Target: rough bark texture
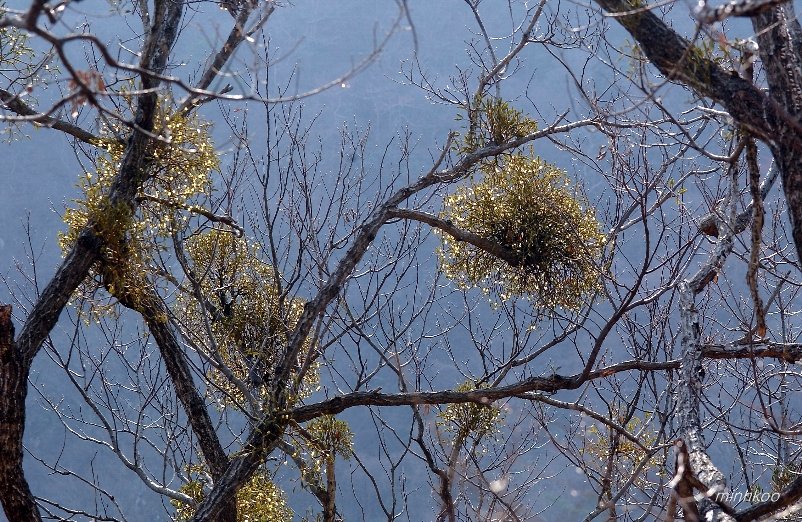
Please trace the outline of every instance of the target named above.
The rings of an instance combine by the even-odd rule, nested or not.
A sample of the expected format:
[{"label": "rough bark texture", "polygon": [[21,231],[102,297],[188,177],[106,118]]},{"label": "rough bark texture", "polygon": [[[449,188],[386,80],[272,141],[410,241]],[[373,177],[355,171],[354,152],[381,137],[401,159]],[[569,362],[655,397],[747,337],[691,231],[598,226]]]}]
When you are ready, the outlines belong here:
[{"label": "rough bark texture", "polygon": [[776,127],[778,134],[775,140],[768,142],[774,157],[780,168],[789,217],[791,222],[793,237],[799,259],[802,259],[802,149],[798,146],[802,138],[799,117],[802,112],[802,73],[800,51],[802,47],[802,31],[791,2],[755,16],[752,20],[757,37],[759,52],[764,69],[771,99],[784,109],[785,114],[775,120],[773,114],[767,114],[766,118]]},{"label": "rough bark texture", "polygon": [[[69,253],[34,305],[17,339],[13,341],[13,329],[8,318],[7,324],[2,331],[4,340],[0,370],[0,473],[0,499],[8,519],[14,521],[34,521],[40,519],[32,493],[23,473],[22,462],[22,442],[24,429],[27,382],[32,362],[56,323],[69,299],[99,258],[103,242],[93,223],[88,223]],[[124,205],[132,209],[135,204],[134,197],[146,174],[150,155],[146,154],[151,138],[148,134],[152,131],[158,102],[156,89],[161,81],[145,73],[142,78],[143,89],[152,91],[138,98],[133,127],[146,132],[133,132],[127,144],[118,174],[112,184],[108,197],[110,206]],[[152,26],[140,64],[142,68],[160,74],[165,70],[171,48],[178,33],[184,2],[176,0],[156,0]],[[44,4],[36,1],[24,19],[29,28],[35,26]]]},{"label": "rough bark texture", "polygon": [[[707,454],[700,415],[700,397],[703,383],[701,334],[695,298],[713,279],[720,270],[733,247],[733,236],[743,230],[738,230],[738,217],[732,210],[729,219],[721,222],[719,228],[725,232],[719,236],[716,247],[708,259],[693,276],[680,282],[678,287],[680,310],[680,339],[681,361],[678,384],[675,391],[677,404],[676,408],[680,431],[684,439],[681,449],[687,456],[688,468],[686,473],[697,478],[703,485],[702,489],[722,493],[727,490],[726,481]],[[711,501],[705,499],[696,507],[705,520],[724,522],[732,521],[732,517],[720,512],[718,505]],[[729,171],[731,179],[728,206],[734,205],[734,195],[737,185],[737,171],[733,167]],[[694,500],[686,499],[683,510],[689,509]]]},{"label": "rough bark texture", "polygon": [[[674,484],[674,495],[676,502],[681,508],[685,522],[700,522],[699,512],[694,498],[693,487],[691,478],[692,474],[690,467],[690,457],[686,446],[684,442],[680,440],[675,443],[676,462],[675,467],[675,475],[672,481]],[[674,513],[670,513],[673,520]]]},{"label": "rough bark texture", "polygon": [[11,305],[0,306],[0,497],[7,519],[13,521],[37,521],[41,520],[37,507],[24,475],[22,467],[23,455],[22,438],[25,421],[25,401],[27,393],[27,372],[23,372],[24,360],[14,344],[14,328],[11,318]]},{"label": "rough bark texture", "polygon": [[[752,19],[758,38],[760,56],[764,66],[769,87],[768,93],[764,93],[751,82],[707,59],[687,40],[679,35],[650,10],[624,0],[596,0],[597,4],[610,13],[616,14],[615,19],[634,37],[649,60],[668,80],[685,85],[700,96],[708,98],[724,106],[738,125],[764,141],[771,150],[783,180],[783,188],[798,258],[802,259],[802,130],[798,118],[802,109],[802,74],[800,53],[802,33],[791,3],[776,5],[769,3],[753,12],[745,11]],[[717,249],[697,275],[679,284],[681,325],[680,339],[682,358],[679,382],[677,388],[677,406],[680,428],[688,447],[690,463],[694,475],[707,487],[725,488],[725,480],[706,453],[699,415],[700,374],[702,354],[698,321],[694,298],[715,276],[731,248],[733,229],[738,225],[732,220],[725,234],[719,226],[706,228],[719,237]],[[802,494],[802,481],[795,481],[783,494],[783,503],[767,503],[747,510],[755,513],[768,514],[799,499]],[[709,500],[700,505],[701,516],[706,520],[753,520],[757,515],[743,513],[732,517],[722,512]]]},{"label": "rough bark texture", "polygon": [[798,52],[800,31],[790,4],[773,8],[769,13],[763,14],[754,19],[758,28],[770,27],[759,39],[761,57],[767,70],[769,93],[765,94],[752,83],[706,58],[687,40],[679,35],[650,10],[641,9],[624,0],[595,0],[607,12],[618,14],[615,19],[635,38],[652,64],[669,80],[687,86],[700,96],[708,98],[724,106],[736,122],[769,145],[782,175],[784,191],[798,257],[802,258],[802,165],[802,127],[797,118],[802,102],[801,78]]},{"label": "rough bark texture", "polygon": [[238,452],[238,456],[232,459],[226,471],[200,506],[192,519],[193,522],[218,520],[225,511],[227,504],[244,482],[248,480],[258,469],[264,460],[273,450],[284,433],[288,423],[288,416],[283,414],[274,414],[268,416],[259,426],[252,431],[242,450]]}]

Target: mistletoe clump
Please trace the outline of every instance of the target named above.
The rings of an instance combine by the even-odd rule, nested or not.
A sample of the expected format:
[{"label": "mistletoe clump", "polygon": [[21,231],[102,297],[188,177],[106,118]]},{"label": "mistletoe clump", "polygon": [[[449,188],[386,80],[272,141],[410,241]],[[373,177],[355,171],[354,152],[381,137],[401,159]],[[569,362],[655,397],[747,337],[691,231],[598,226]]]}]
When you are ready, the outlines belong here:
[{"label": "mistletoe clump", "polygon": [[495,295],[502,300],[525,296],[542,309],[552,310],[558,307],[575,310],[583,303],[588,294],[598,288],[598,262],[604,243],[599,223],[586,201],[577,191],[564,172],[538,158],[517,154],[498,158],[481,166],[482,178],[458,189],[455,193],[445,198],[442,217],[457,227],[490,240],[507,249],[512,255],[503,260],[471,244],[444,235],[441,253],[441,266],[446,276],[455,281],[463,288],[479,287],[486,293]]},{"label": "mistletoe clump", "polygon": [[[503,421],[503,411],[488,401],[488,403],[456,403],[447,405],[439,414],[437,424],[442,427],[445,431],[454,435],[454,440],[462,445],[468,437],[478,441],[486,435],[491,435],[499,430],[499,427]],[[479,388],[486,388],[486,386],[478,386],[471,382],[465,382],[456,387],[455,392],[467,392]]]},{"label": "mistletoe clump", "polygon": [[[64,220],[69,229],[58,238],[64,255],[70,250],[85,226],[89,223],[104,243],[102,260],[92,268],[91,275],[79,290],[79,297],[88,297],[96,314],[112,311],[115,304],[99,305],[97,290],[104,287],[112,297],[135,304],[139,301],[144,278],[150,271],[151,262],[172,232],[184,227],[196,207],[194,203],[211,194],[211,172],[219,170],[219,161],[210,134],[210,123],[171,110],[167,101],[163,101],[157,115],[155,128],[160,136],[149,144],[144,178],[136,197],[139,204],[135,209],[124,203],[112,204],[107,196],[120,167],[125,150],[123,143],[112,136],[96,140],[99,152],[94,161],[95,171],[85,173],[80,182],[83,198],[76,200],[76,206],[65,211]],[[109,135],[120,134],[109,128]]]},{"label": "mistletoe clump", "polygon": [[[288,506],[286,493],[274,483],[269,473],[260,469],[236,492],[237,522],[283,522],[294,519],[294,511]],[[198,504],[203,501],[211,484],[211,479],[203,466],[195,465],[189,467],[189,481],[182,485],[179,491],[187,495]],[[196,511],[194,507],[177,500],[171,500],[171,504],[176,508],[176,520],[181,521],[190,520]]]},{"label": "mistletoe clump", "polygon": [[[304,309],[304,301],[284,294],[280,285],[280,275],[271,264],[262,260],[257,247],[246,239],[227,232],[214,229],[198,233],[186,240],[185,246],[192,269],[198,279],[200,295],[190,294],[178,296],[175,313],[184,320],[187,331],[198,337],[197,341],[216,351],[222,362],[236,378],[259,390],[271,376]],[[211,391],[222,405],[242,404],[243,395],[224,373],[212,367],[207,374],[213,386]],[[308,394],[317,382],[316,366],[312,365],[300,385],[300,395]],[[309,340],[299,356],[303,358],[312,346]],[[206,323],[208,319],[213,339],[206,339]]]},{"label": "mistletoe clump", "polygon": [[501,144],[524,137],[537,131],[537,123],[502,99],[480,97],[476,100],[474,109],[468,112],[469,128],[462,142],[461,151],[469,153],[473,152],[482,146],[490,144]]}]

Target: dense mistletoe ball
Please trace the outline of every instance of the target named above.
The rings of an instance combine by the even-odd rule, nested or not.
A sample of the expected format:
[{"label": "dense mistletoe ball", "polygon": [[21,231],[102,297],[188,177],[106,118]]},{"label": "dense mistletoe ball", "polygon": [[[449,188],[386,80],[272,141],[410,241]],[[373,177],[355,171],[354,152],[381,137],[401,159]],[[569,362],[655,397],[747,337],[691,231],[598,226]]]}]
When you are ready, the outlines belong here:
[{"label": "dense mistletoe ball", "polygon": [[605,241],[594,213],[563,171],[536,157],[511,155],[482,166],[482,177],[462,187],[445,199],[442,217],[460,228],[491,240],[507,248],[514,254],[515,262],[500,259],[474,245],[456,240],[444,233],[441,254],[441,265],[445,275],[464,288],[476,287],[503,300],[523,296],[528,297],[538,307],[552,310],[558,307],[576,310],[599,284],[598,262]]}]

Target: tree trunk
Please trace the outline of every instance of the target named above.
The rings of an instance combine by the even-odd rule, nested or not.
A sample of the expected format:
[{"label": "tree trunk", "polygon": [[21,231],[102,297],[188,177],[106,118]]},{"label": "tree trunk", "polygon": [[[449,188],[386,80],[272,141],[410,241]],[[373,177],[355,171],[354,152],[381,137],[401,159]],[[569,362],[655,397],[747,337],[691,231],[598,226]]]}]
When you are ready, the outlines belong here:
[{"label": "tree trunk", "polygon": [[7,518],[11,521],[41,521],[38,509],[23,473],[23,447],[22,443],[25,423],[25,403],[27,392],[27,378],[30,367],[25,363],[14,342],[14,327],[11,321],[11,305],[0,306],[0,427],[0,498]]}]

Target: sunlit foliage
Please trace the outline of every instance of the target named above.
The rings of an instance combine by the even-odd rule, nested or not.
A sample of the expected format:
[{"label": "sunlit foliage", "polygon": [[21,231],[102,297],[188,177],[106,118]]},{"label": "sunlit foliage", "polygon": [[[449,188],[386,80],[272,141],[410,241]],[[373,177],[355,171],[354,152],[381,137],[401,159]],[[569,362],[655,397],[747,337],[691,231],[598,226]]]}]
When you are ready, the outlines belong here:
[{"label": "sunlit foliage", "polygon": [[[293,520],[294,512],[287,504],[286,494],[274,483],[265,471],[257,471],[253,476],[236,494],[237,502],[237,522],[285,522]],[[190,470],[191,480],[181,486],[180,491],[199,503],[204,499],[207,485],[210,481],[208,476],[200,466],[193,466]],[[182,521],[191,519],[195,511],[194,507],[172,499],[171,503],[176,509],[176,520]]]},{"label": "sunlit foliage", "polygon": [[[438,415],[438,425],[454,436],[454,440],[461,444],[466,438],[470,437],[476,440],[498,431],[502,418],[501,410],[492,404],[462,403],[448,404]],[[475,389],[475,385],[469,381],[458,386],[455,391],[463,392]]]},{"label": "sunlit foliage", "polygon": [[[194,235],[186,240],[185,248],[200,289],[200,299],[194,294],[181,296],[177,301],[176,314],[182,317],[189,332],[203,332],[202,337],[206,336],[208,322],[215,351],[236,378],[257,389],[272,372],[284,347],[303,310],[304,301],[282,294],[280,276],[272,265],[263,261],[256,246],[230,232],[213,229]],[[214,394],[222,404],[242,403],[243,395],[220,370],[212,368],[209,372]],[[306,377],[302,394],[307,393],[317,382],[317,373],[313,367]]]},{"label": "sunlit foliage", "polygon": [[317,487],[325,489],[328,487],[323,475],[332,471],[337,457],[349,460],[353,455],[353,434],[347,422],[337,419],[332,415],[324,415],[309,422],[303,427],[297,426],[291,432],[291,436],[296,442],[297,454],[293,458],[302,458],[307,464],[301,469],[302,479],[307,484],[313,484]]},{"label": "sunlit foliage", "polygon": [[476,102],[475,107],[469,114],[469,128],[466,134],[461,147],[463,152],[472,152],[478,148],[490,144],[500,144],[523,137],[537,131],[537,123],[513,107],[503,100],[494,98],[479,98]]},{"label": "sunlit foliage", "polygon": [[[8,27],[4,27],[0,29],[0,74],[4,75],[8,72],[13,72],[15,77],[21,72],[29,71],[29,61],[34,55],[33,51],[28,44],[28,37],[24,32],[14,28]],[[5,3],[0,3],[0,15],[5,15]]]},{"label": "sunlit foliage", "polygon": [[575,309],[583,303],[589,293],[598,287],[597,262],[605,240],[593,211],[563,171],[536,157],[515,154],[497,158],[495,162],[484,164],[474,180],[459,188],[444,200],[442,217],[451,221],[457,227],[491,240],[509,249],[517,257],[518,263],[512,264],[468,243],[460,242],[444,234],[441,255],[441,265],[445,275],[464,288],[477,287],[503,300],[526,295],[535,305],[544,309],[564,308]]},{"label": "sunlit foliage", "polygon": [[794,462],[787,462],[789,463],[776,465],[772,471],[771,482],[772,490],[776,492],[781,492],[787,488],[789,484],[802,475],[802,465]]},{"label": "sunlit foliage", "polygon": [[[98,144],[103,152],[95,159],[96,172],[86,172],[79,183],[85,197],[76,201],[76,206],[65,211],[64,219],[69,228],[60,237],[60,245],[65,254],[69,251],[83,228],[89,223],[104,242],[102,269],[93,269],[92,276],[82,287],[81,295],[94,298],[97,288],[103,286],[116,298],[125,298],[136,304],[143,277],[148,273],[152,257],[159,250],[170,233],[183,227],[191,214],[193,199],[211,193],[211,172],[219,168],[219,160],[209,134],[209,124],[196,119],[171,112],[164,102],[158,116],[158,128],[161,139],[152,141],[150,153],[152,160],[138,196],[140,203],[135,212],[127,206],[110,204],[107,196],[122,160],[124,146],[113,137],[105,138]],[[96,305],[95,311],[108,311]]]},{"label": "sunlit foliage", "polygon": [[353,434],[349,426],[345,421],[339,420],[331,415],[325,415],[309,422],[306,427],[306,430],[311,437],[313,449],[313,457],[318,453],[322,452],[333,457],[335,455],[340,456],[347,460],[352,456],[353,450]]}]

